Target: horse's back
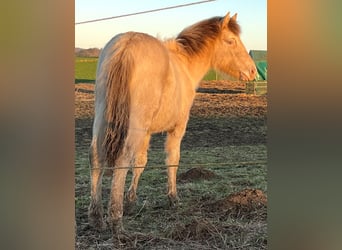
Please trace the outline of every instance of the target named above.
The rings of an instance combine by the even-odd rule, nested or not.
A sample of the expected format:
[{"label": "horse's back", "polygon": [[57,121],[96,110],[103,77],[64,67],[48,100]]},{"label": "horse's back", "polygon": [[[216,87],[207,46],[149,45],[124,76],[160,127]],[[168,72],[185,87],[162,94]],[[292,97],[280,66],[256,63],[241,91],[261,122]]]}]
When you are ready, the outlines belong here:
[{"label": "horse's back", "polygon": [[[122,33],[115,36],[106,44],[101,53],[99,59],[97,70],[97,80],[100,79],[100,81],[104,71],[109,70],[109,68],[104,65],[107,62],[112,58],[118,55],[122,51],[130,55],[135,65],[133,74],[137,74],[139,71],[146,72],[156,72],[165,70],[167,66],[168,62],[168,52],[163,43],[154,37],[144,33],[134,32],[125,32],[127,33]],[[97,83],[101,84],[99,80]]]},{"label": "horse's back", "polygon": [[163,43],[154,37],[144,33],[130,32],[126,32],[121,38],[126,40],[124,45],[126,50],[130,51],[134,64],[133,81],[135,80],[139,81],[147,79],[151,82],[151,80],[156,80],[158,81],[160,77],[165,77],[164,74],[168,73],[169,67],[169,57],[168,52]]}]

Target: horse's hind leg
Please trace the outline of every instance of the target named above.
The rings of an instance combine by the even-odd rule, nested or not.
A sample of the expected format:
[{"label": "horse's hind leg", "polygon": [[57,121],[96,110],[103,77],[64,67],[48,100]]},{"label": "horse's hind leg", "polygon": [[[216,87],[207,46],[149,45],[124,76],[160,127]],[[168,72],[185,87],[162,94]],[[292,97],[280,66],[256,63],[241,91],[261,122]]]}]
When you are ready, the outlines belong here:
[{"label": "horse's hind leg", "polygon": [[179,199],[177,193],[176,182],[176,178],[180,157],[180,149],[181,141],[185,132],[185,128],[186,126],[185,125],[180,127],[176,127],[173,131],[169,131],[167,135],[166,144],[165,146],[167,155],[166,164],[168,167],[168,199],[169,197],[170,206],[176,206],[178,203]]},{"label": "horse's hind leg", "polygon": [[129,130],[122,153],[116,162],[113,173],[113,177],[109,205],[109,209],[108,213],[110,222],[114,233],[120,233],[123,229],[122,221],[123,211],[124,190],[125,186],[126,176],[129,168],[132,162],[134,156],[142,143],[143,143],[146,133],[145,131],[130,129]]},{"label": "horse's hind leg", "polygon": [[111,191],[108,209],[108,217],[109,215],[108,221],[114,234],[121,233],[123,230],[122,218],[123,214],[123,203],[125,183],[126,177],[129,167],[131,159],[131,153],[128,146],[127,148],[125,145],[122,155],[117,159],[116,164],[113,171],[113,176],[112,180]]},{"label": "horse's hind leg", "polygon": [[147,162],[147,151],[149,147],[149,144],[151,136],[150,134],[147,134],[143,140],[143,141],[136,153],[135,157],[135,161],[133,171],[133,175],[130,187],[127,193],[126,198],[126,212],[130,212],[129,211],[137,199],[137,195],[136,195],[139,179],[142,173],[143,172]]},{"label": "horse's hind leg", "polygon": [[89,222],[94,228],[101,230],[105,229],[105,225],[103,221],[103,216],[102,193],[102,178],[104,170],[104,154],[98,141],[98,137],[93,137],[92,142],[90,148],[89,157],[91,170],[91,198],[90,205],[88,210],[88,214]]}]

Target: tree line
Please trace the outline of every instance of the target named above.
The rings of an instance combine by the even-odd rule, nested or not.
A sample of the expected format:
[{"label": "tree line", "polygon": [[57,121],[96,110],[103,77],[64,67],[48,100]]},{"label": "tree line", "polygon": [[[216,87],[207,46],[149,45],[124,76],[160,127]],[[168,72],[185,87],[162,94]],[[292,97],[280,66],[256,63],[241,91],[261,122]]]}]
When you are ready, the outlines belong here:
[{"label": "tree line", "polygon": [[78,57],[99,57],[99,55],[102,49],[94,48],[85,49],[79,48],[75,48],[75,56]]}]

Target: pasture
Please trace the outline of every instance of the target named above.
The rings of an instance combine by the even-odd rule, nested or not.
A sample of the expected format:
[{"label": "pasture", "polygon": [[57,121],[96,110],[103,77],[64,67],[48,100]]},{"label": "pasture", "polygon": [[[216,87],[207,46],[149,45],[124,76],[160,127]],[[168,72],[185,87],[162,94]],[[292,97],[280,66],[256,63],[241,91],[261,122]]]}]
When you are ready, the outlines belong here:
[{"label": "pasture", "polygon": [[[228,81],[203,81],[200,86],[191,111],[191,115],[181,148],[181,158],[177,182],[178,191],[181,200],[178,209],[168,208],[167,189],[167,176],[164,164],[165,154],[163,149],[165,134],[156,134],[152,138],[147,167],[141,178],[138,191],[138,203],[124,218],[125,227],[131,234],[125,238],[113,238],[109,230],[99,233],[88,226],[87,213],[90,197],[90,172],[88,160],[88,151],[91,139],[91,132],[93,117],[94,85],[89,83],[95,79],[95,70],[90,66],[94,62],[82,62],[76,60],[75,73],[75,116],[75,169],[76,249],[267,249],[267,243],[267,164],[266,134],[267,130],[267,96],[246,95],[244,83]],[[110,178],[105,176],[103,192],[106,209],[110,190]],[[129,172],[126,187],[129,183],[131,176]],[[90,64],[84,67],[83,63]]]},{"label": "pasture", "polygon": [[[95,82],[96,74],[96,69],[98,58],[79,57],[75,57],[75,83],[93,83]],[[215,72],[214,70],[210,70],[204,77],[203,80],[222,80],[228,78],[228,77]]]},{"label": "pasture", "polygon": [[79,57],[75,57],[75,83],[93,83],[95,82],[96,74],[96,70],[98,59],[98,58]]}]

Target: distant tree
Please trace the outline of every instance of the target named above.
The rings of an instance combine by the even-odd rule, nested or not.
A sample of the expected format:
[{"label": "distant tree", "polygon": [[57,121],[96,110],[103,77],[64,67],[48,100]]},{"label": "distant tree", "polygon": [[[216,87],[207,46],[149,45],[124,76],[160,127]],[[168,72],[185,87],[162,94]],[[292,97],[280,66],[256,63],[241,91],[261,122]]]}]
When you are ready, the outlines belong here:
[{"label": "distant tree", "polygon": [[75,51],[75,55],[79,57],[99,57],[99,55],[101,51],[101,50],[97,48],[93,48],[85,49],[76,48]]}]

